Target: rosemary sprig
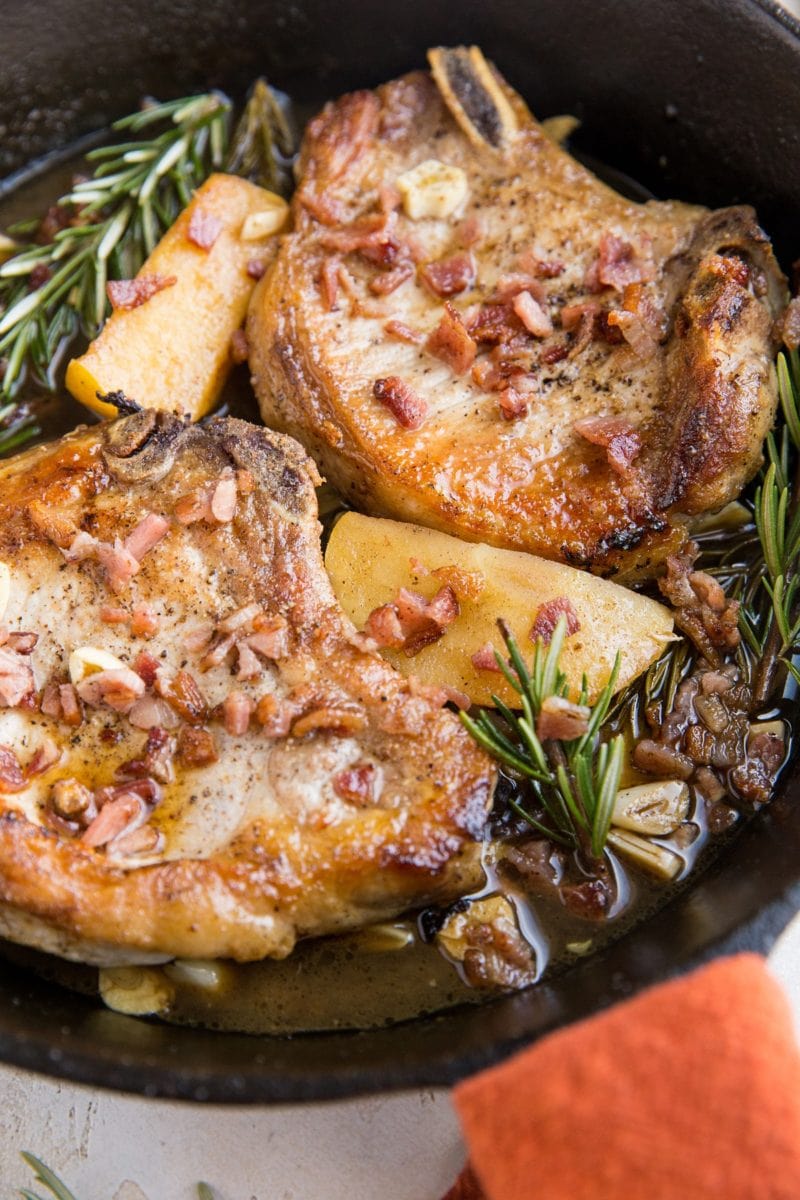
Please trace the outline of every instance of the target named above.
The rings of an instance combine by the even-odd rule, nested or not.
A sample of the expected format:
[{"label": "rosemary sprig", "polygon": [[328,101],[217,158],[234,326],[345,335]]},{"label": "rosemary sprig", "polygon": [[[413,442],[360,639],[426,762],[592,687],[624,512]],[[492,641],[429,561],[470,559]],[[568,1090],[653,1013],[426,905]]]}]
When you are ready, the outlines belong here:
[{"label": "rosemary sprig", "polygon": [[[581,736],[568,741],[540,740],[535,727],[545,699],[568,696],[568,682],[559,664],[566,632],[566,618],[561,617],[548,647],[538,640],[528,669],[517,644],[505,622],[498,622],[509,656],[508,663],[495,651],[496,662],[507,681],[519,697],[519,712],[515,712],[497,696],[491,697],[503,723],[485,709],[474,718],[463,712],[460,718],[472,737],[492,756],[529,781],[541,818],[512,800],[512,808],[532,826],[558,843],[583,850],[598,860],[605,846],[621,773],[624,741],[620,734],[604,742],[599,733],[607,718],[618,675],[619,655],[604,689],[589,714],[587,731]],[[588,696],[587,681],[584,676],[579,703],[586,705]]]}]

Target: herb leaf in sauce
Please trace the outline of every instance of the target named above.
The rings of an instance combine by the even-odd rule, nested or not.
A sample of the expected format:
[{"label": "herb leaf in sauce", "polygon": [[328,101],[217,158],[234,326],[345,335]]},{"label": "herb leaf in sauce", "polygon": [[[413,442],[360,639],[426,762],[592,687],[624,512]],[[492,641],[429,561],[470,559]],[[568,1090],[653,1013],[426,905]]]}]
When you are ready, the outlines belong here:
[{"label": "herb leaf in sauce", "polygon": [[484,710],[474,718],[463,712],[460,718],[472,737],[496,759],[529,781],[538,811],[533,811],[516,801],[509,801],[516,812],[531,826],[561,844],[582,850],[595,860],[601,856],[607,838],[622,768],[624,740],[620,734],[605,742],[600,736],[613,696],[619,668],[619,655],[605,688],[592,709],[587,706],[587,687],[584,679],[578,703],[580,728],[575,737],[543,737],[542,716],[553,700],[566,701],[569,683],[558,665],[567,629],[566,618],[561,616],[548,646],[538,640],[531,665],[528,669],[514,637],[504,622],[498,622],[509,656],[508,663],[496,652],[497,664],[510,685],[519,695],[519,712],[514,712],[496,696],[492,697],[500,718]]}]

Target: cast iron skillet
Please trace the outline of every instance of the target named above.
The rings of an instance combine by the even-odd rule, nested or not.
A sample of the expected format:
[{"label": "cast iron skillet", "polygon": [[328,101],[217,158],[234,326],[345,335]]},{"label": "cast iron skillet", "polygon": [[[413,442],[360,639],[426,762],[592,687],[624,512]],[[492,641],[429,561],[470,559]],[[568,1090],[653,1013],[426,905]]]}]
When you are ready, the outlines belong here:
[{"label": "cast iron skillet", "polygon": [[[716,204],[752,201],[785,262],[800,254],[800,27],[767,0],[597,0],[590,5],[577,0],[461,0],[408,0],[390,10],[372,0],[301,0],[293,5],[256,0],[203,0],[132,0],[4,0],[0,65],[0,177],[132,109],[147,92],[165,98],[216,84],[238,96],[258,72],[302,100],[319,100],[353,87],[372,85],[423,63],[427,45],[478,42],[541,116],[570,111],[584,120],[576,146],[639,180],[657,195]],[[4,964],[0,969],[0,1060],[99,1086],[195,1100],[256,1102],[330,1098],[371,1090],[449,1083],[555,1027],[591,1013],[641,988],[716,955],[744,948],[766,951],[800,902],[800,769],[785,775],[779,798],[748,827],[696,884],[613,947],[542,986],[480,1006],[376,1032],[269,1039],[178,1029],[125,1018]]]}]

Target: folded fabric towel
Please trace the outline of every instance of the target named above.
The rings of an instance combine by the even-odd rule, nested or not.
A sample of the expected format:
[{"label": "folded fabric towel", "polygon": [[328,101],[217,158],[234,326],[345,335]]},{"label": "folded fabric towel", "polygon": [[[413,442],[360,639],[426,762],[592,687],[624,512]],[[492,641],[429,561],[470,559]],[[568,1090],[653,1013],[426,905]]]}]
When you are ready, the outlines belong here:
[{"label": "folded fabric towel", "polygon": [[460,1084],[453,1093],[467,1143],[470,1163],[444,1200],[800,1200],[800,1059],[788,1001],[759,956],[747,954],[717,961],[687,976],[653,988],[590,1019],[553,1034],[509,1060]]}]

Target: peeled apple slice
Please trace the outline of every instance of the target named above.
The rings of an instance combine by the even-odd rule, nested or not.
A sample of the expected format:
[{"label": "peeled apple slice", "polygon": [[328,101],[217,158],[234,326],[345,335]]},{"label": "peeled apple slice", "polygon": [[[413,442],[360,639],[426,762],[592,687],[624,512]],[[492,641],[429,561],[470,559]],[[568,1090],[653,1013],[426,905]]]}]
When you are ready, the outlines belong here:
[{"label": "peeled apple slice", "polygon": [[413,674],[426,683],[446,685],[465,692],[475,704],[490,704],[493,691],[512,706],[516,695],[499,673],[476,669],[470,657],[489,641],[500,651],[504,647],[496,623],[499,617],[506,619],[527,661],[533,653],[530,631],[540,605],[560,597],[569,598],[580,622],[580,629],[566,640],[561,661],[575,699],[585,672],[592,703],[609,679],[617,651],[621,654],[619,689],[629,683],[656,659],[672,636],[673,622],[669,611],[657,602],[618,585],[570,567],[522,553],[471,543],[421,526],[347,512],[334,526],[324,559],[337,598],[358,629],[363,629],[371,610],[394,600],[402,586],[431,599],[442,585],[459,577],[452,570],[433,575],[439,568],[456,568],[469,573],[467,594],[455,584],[461,612],[441,638],[411,658],[401,650],[387,649],[382,652],[403,674]]}]

